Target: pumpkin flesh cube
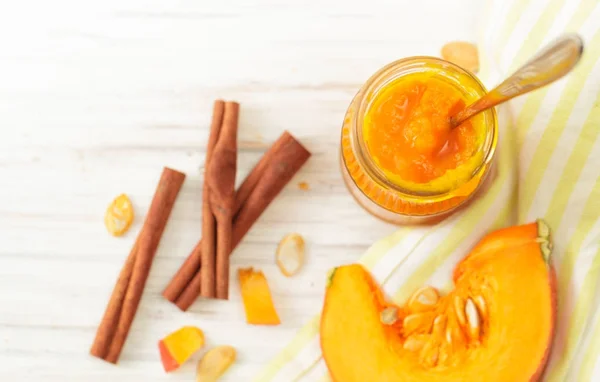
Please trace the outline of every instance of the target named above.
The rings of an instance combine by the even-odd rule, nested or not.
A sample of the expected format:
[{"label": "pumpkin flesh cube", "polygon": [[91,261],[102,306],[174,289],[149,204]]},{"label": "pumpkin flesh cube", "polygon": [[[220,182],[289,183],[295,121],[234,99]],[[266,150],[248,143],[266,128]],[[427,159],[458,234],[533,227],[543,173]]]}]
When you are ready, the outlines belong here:
[{"label": "pumpkin flesh cube", "polygon": [[166,372],[170,372],[176,370],[200,349],[204,346],[204,335],[201,329],[191,326],[185,326],[171,333],[158,342],[160,356],[163,367]]},{"label": "pumpkin flesh cube", "polygon": [[262,271],[256,270],[252,268],[242,268],[238,270],[238,276],[240,283],[242,298],[246,315],[246,319],[247,323],[257,325],[280,325],[280,320],[273,303],[269,285]]}]

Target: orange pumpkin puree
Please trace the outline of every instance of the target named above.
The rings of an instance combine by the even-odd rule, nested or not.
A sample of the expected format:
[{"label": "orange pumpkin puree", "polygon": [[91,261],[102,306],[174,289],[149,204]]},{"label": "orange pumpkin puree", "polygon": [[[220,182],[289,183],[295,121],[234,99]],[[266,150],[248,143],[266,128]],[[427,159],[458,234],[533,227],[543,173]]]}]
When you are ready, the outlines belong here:
[{"label": "orange pumpkin puree", "polygon": [[[390,180],[399,185],[414,184],[421,185],[433,182],[439,185],[462,178],[461,171],[448,171],[458,170],[471,161],[480,148],[484,129],[481,119],[475,119],[466,122],[454,129],[450,128],[448,121],[450,116],[463,108],[472,100],[458,88],[448,82],[424,73],[415,73],[400,78],[386,85],[377,94],[366,112],[363,127],[363,133],[370,155],[376,164]],[[464,172],[472,173],[472,166],[465,166]]]}]

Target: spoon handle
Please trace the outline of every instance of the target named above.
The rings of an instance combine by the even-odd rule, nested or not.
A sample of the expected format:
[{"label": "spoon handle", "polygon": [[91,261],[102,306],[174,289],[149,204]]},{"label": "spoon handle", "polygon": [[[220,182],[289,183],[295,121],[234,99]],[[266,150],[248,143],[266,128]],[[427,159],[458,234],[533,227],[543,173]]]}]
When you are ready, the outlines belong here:
[{"label": "spoon handle", "polygon": [[458,113],[450,119],[451,126],[455,127],[480,112],[516,97],[542,87],[562,77],[572,70],[582,56],[583,50],[583,41],[577,34],[568,34],[560,37],[540,52],[499,85],[484,96]]}]

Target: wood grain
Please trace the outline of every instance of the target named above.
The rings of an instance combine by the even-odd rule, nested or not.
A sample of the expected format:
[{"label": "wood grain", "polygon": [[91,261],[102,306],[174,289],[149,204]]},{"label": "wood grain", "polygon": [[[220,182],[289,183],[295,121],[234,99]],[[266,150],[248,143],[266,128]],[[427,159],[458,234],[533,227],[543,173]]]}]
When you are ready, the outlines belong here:
[{"label": "wood grain", "polygon": [[[195,363],[186,364],[177,374],[165,376],[158,361],[157,339],[185,324],[203,327],[209,345],[230,344],[239,349],[239,359],[223,381],[248,381],[320,307],[327,270],[336,265],[356,260],[369,245],[395,229],[368,216],[347,194],[338,169],[338,142],[344,111],[360,85],[381,65],[408,55],[437,55],[444,42],[459,39],[474,40],[480,6],[478,0],[316,1],[235,0],[218,2],[149,0],[85,2],[60,0],[4,2],[0,6],[0,283],[0,381],[190,381]],[[293,133],[313,154],[309,162],[267,210],[231,257],[231,272],[248,265],[263,269],[269,281],[283,324],[275,329],[246,326],[235,273],[231,273],[230,301],[211,301],[195,304],[188,313],[182,313],[159,294],[200,237],[202,169],[213,100],[220,97],[238,100],[242,105],[239,135],[238,180],[242,179],[284,128]],[[139,230],[154,190],[156,177],[164,165],[186,172],[188,176],[161,241],[140,307],[117,368],[91,358],[87,351],[120,268]],[[297,276],[289,280],[278,272],[273,256],[279,239],[289,232],[300,232],[307,241],[307,264]],[[102,217],[108,202],[123,191],[130,196],[138,214],[130,232],[118,240],[105,231]],[[309,192],[296,187],[301,180],[310,184]]]}]

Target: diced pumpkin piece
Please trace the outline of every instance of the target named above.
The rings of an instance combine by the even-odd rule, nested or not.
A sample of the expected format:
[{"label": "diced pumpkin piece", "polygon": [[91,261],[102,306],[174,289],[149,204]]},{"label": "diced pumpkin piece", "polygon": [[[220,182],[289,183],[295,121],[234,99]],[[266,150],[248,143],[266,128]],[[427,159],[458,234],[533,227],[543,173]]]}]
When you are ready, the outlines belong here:
[{"label": "diced pumpkin piece", "polygon": [[[539,379],[546,363],[553,339],[556,307],[555,276],[549,260],[551,245],[548,226],[541,222],[496,231],[486,236],[457,266],[454,273],[455,288],[446,295],[436,297],[431,289],[420,289],[404,304],[392,311],[381,290],[368,272],[359,264],[336,268],[327,287],[321,319],[320,336],[323,356],[333,381],[340,382],[387,381],[425,382],[430,381],[535,381]],[[423,292],[427,297],[420,300],[426,304],[415,304]],[[390,319],[382,319],[382,312],[391,315]],[[393,319],[401,315],[397,312],[408,312],[400,319]]]},{"label": "diced pumpkin piece", "polygon": [[162,340],[158,343],[159,351],[162,364],[165,372],[170,372],[177,369],[180,365],[173,357],[167,348]]},{"label": "diced pumpkin piece", "polygon": [[190,358],[196,352],[204,346],[204,335],[201,329],[191,326],[186,326],[168,335],[160,341],[158,345],[163,366],[166,372],[172,371],[178,368]]},{"label": "diced pumpkin piece", "polygon": [[238,269],[238,275],[241,288],[241,292],[245,310],[247,323],[258,325],[280,325],[280,320],[273,303],[268,283],[262,271],[257,271],[252,268]]}]

